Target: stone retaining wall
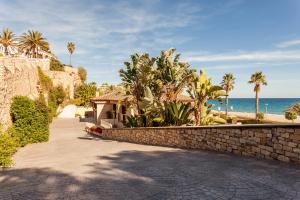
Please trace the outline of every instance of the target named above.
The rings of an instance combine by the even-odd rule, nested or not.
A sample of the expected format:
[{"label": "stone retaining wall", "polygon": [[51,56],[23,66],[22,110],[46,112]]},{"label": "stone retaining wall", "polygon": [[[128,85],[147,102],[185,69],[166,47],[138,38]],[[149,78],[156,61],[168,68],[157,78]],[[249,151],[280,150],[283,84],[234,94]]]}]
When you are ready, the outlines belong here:
[{"label": "stone retaining wall", "polygon": [[243,125],[239,126],[225,126],[203,127],[149,128],[102,129],[101,138],[142,144],[175,147],[187,149],[198,149],[211,150],[223,152],[228,152],[240,155],[253,156],[261,158],[281,160],[287,162],[294,162],[300,164],[300,125]]}]

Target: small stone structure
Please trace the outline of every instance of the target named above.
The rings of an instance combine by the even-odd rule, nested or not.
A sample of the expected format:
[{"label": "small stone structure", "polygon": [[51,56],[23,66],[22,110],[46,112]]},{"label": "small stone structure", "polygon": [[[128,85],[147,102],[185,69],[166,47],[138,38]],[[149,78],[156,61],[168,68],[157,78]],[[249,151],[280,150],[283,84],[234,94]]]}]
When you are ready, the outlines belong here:
[{"label": "small stone structure", "polygon": [[103,129],[101,134],[99,134],[102,138],[107,139],[143,144],[173,147],[188,149],[194,149],[211,150],[223,152],[228,152],[240,155],[251,156],[262,158],[278,160],[289,162],[294,162],[300,164],[300,125],[285,124],[281,125],[275,125],[244,125],[226,126],[194,127],[172,127],[150,128],[139,128],[107,129]]}]

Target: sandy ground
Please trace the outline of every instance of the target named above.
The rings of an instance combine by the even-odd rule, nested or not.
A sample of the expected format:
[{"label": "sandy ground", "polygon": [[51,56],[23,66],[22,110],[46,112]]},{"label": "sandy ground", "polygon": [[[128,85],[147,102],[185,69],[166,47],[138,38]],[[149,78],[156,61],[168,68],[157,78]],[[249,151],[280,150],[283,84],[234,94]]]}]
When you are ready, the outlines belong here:
[{"label": "sandy ground", "polygon": [[[269,114],[265,114],[265,120],[274,122],[285,123],[292,123],[292,121],[288,120],[286,120],[284,115]],[[254,119],[255,117],[255,113],[238,112],[229,112],[229,115],[234,116],[245,118],[247,118]],[[300,117],[297,117],[299,118],[295,120],[294,123],[300,123]]]}]

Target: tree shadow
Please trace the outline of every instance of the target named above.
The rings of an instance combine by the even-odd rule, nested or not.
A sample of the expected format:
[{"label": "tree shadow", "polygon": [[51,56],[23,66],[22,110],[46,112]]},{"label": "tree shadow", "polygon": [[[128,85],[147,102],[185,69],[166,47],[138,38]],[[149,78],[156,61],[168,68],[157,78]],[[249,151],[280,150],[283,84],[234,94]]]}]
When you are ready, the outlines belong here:
[{"label": "tree shadow", "polygon": [[99,156],[96,163],[92,163],[83,167],[88,167],[87,177],[79,177],[49,168],[11,169],[0,172],[0,199],[123,199],[128,199],[132,200],[139,199],[300,199],[300,167],[275,161],[268,161],[203,151],[193,151],[177,150],[175,151],[152,151],[148,152],[142,151],[124,151],[106,156]]}]

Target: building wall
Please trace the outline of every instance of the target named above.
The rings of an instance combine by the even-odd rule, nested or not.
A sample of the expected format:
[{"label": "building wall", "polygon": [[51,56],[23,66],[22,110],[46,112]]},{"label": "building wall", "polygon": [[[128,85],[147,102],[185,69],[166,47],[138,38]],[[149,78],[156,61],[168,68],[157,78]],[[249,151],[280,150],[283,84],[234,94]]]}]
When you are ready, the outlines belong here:
[{"label": "building wall", "polygon": [[[116,119],[108,119],[107,114],[108,110],[109,111],[113,114],[114,113],[113,108],[114,103],[116,105],[118,104],[117,100],[116,102],[112,101],[110,102],[104,101],[102,102],[97,102],[95,108],[97,109],[94,111],[94,115],[97,115],[94,117],[97,125],[101,125],[101,120],[106,120],[106,122],[114,122],[111,124],[116,124],[118,127],[122,127],[123,125],[122,120],[123,122],[123,118],[122,109],[121,107],[119,111],[117,114],[118,115]],[[126,110],[125,116],[126,115],[130,115],[130,111]],[[122,119],[118,120],[119,116]]]},{"label": "building wall", "polygon": [[102,138],[135,143],[142,144],[175,147],[187,149],[194,149],[211,150],[223,152],[227,152],[240,155],[251,156],[268,159],[273,159],[288,162],[294,162],[300,164],[300,125],[243,125],[239,126],[227,126],[205,127],[183,127],[161,128],[143,128],[121,129],[103,129],[101,135]]}]

